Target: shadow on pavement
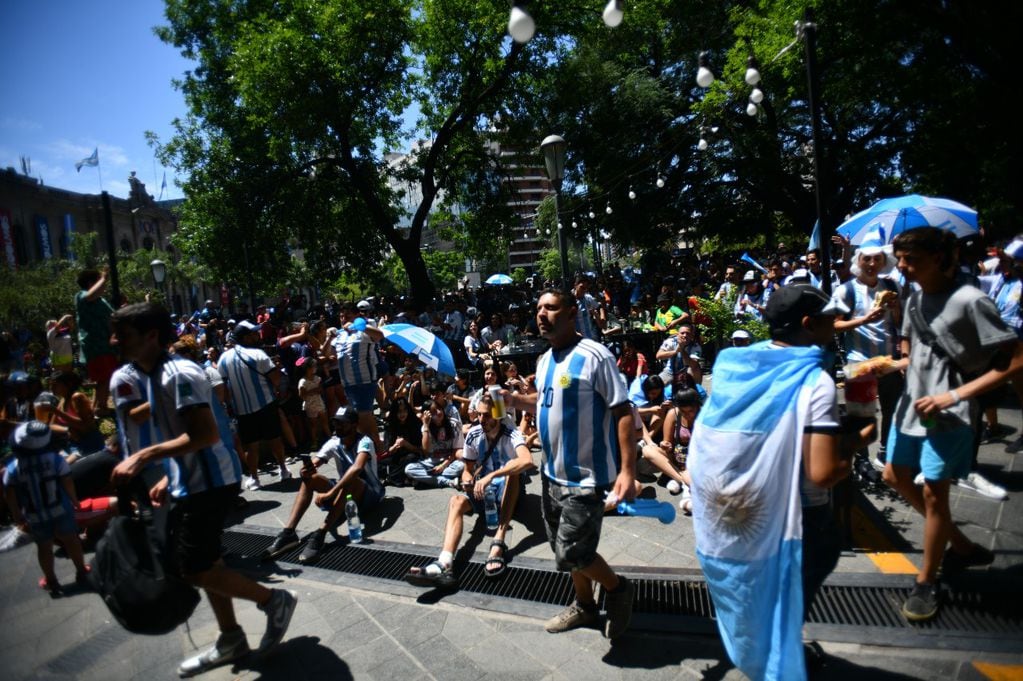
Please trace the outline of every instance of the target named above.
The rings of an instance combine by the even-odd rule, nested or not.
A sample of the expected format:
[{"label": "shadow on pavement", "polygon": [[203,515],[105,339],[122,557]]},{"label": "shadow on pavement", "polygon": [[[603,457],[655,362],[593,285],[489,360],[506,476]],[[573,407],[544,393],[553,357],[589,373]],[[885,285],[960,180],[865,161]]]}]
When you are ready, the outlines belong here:
[{"label": "shadow on pavement", "polygon": [[376,507],[372,509],[362,518],[364,525],[364,535],[372,535],[386,531],[392,528],[404,511],[404,501],[401,497],[385,496]]},{"label": "shadow on pavement", "polygon": [[245,504],[234,509],[230,513],[227,526],[242,522],[249,517],[258,515],[280,506],[282,502],[274,500],[260,499],[258,500],[246,500]]},{"label": "shadow on pavement", "polygon": [[[349,666],[331,649],[321,644],[319,638],[311,636],[300,636],[283,642],[271,653],[263,657],[249,656],[233,667],[232,672],[249,671],[259,674],[254,678],[281,679],[328,679],[339,681],[347,681],[353,679]],[[302,661],[299,666],[295,661]]]}]

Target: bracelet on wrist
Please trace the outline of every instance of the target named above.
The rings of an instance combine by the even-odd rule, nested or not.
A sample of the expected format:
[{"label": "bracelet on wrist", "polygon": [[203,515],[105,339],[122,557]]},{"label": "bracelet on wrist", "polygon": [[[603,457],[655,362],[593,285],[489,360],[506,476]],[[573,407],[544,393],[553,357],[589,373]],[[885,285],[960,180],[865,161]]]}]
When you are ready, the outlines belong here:
[{"label": "bracelet on wrist", "polygon": [[950,395],[953,399],[953,405],[957,405],[963,401],[961,397],[956,389],[952,389],[948,391]]}]

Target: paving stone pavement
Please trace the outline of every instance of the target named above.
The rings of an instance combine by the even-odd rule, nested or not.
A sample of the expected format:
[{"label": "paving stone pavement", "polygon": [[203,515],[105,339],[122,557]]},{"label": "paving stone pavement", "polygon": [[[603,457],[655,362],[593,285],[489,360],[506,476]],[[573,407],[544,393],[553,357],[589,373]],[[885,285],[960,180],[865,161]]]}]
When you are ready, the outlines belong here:
[{"label": "paving stone pavement", "polygon": [[[612,646],[594,629],[552,635],[543,631],[541,619],[473,608],[449,599],[427,599],[403,583],[384,591],[366,589],[344,574],[282,566],[253,575],[268,584],[295,590],[301,598],[286,640],[272,655],[206,673],[203,679],[439,679],[445,681],[484,679],[740,679],[745,677],[731,666],[717,637],[650,632],[630,633]],[[32,545],[0,554],[0,679],[137,679],[147,681],[175,678],[178,663],[216,638],[214,619],[205,599],[186,626],[162,637],[133,636],[119,628],[96,595],[68,589],[65,597],[52,599],[36,587],[39,571]],[[1023,642],[1014,654],[1000,654],[821,642],[826,664],[816,679],[950,679],[1023,678]],[[992,572],[1019,576],[1023,564],[1023,456],[1002,451],[1015,434],[981,447],[981,471],[1010,491],[1009,499],[999,503],[962,488],[952,488],[953,515],[969,536],[996,550]],[[599,550],[613,565],[696,569],[691,522],[681,514],[670,526],[648,519],[607,517]],[[379,540],[412,544],[433,551],[439,546],[450,491],[390,488],[381,508],[365,517],[367,535]],[[903,542],[902,552],[913,563],[919,566],[923,521],[884,487],[867,485],[866,496],[884,528]],[[230,520],[275,529],[287,522],[296,481],[275,483],[265,476],[263,491],[245,493],[249,506]],[[551,559],[539,515],[539,480],[534,478],[525,495],[508,542],[513,555]],[[868,550],[855,550],[842,556],[837,573],[878,573]],[[239,604],[237,613],[253,647],[258,643],[265,618],[252,604]],[[481,557],[489,541],[471,519],[462,538]],[[312,508],[300,523],[300,531],[312,530],[323,518]],[[57,560],[58,577],[73,584],[73,568],[67,560]],[[1002,409],[1000,422],[1020,428],[1019,410]],[[678,501],[661,486],[649,484],[657,498]]]}]

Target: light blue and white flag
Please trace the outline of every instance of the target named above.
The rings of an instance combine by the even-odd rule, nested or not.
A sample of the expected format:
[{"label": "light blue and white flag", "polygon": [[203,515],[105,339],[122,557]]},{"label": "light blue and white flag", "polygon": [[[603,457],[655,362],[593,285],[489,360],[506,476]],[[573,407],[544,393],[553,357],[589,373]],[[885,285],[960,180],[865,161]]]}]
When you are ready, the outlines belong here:
[{"label": "light blue and white flag", "polygon": [[94,148],[93,154],[75,163],[76,171],[79,172],[83,166],[95,167],[99,165],[98,156],[98,148]]},{"label": "light blue and white flag", "polygon": [[802,544],[802,512],[799,491],[802,456],[802,434],[813,389],[826,362],[827,354],[818,347],[771,348],[768,341],[748,347],[722,350],[714,366],[714,387],[694,426],[687,465],[692,477],[694,531],[698,556],[715,605],[719,630],[731,661],[754,681],[765,679],[801,680],[806,678],[802,639],[803,604],[801,578]]},{"label": "light blue and white flag", "polygon": [[807,252],[814,250],[821,250],[820,235],[820,225],[819,220],[815,222],[808,244]]}]

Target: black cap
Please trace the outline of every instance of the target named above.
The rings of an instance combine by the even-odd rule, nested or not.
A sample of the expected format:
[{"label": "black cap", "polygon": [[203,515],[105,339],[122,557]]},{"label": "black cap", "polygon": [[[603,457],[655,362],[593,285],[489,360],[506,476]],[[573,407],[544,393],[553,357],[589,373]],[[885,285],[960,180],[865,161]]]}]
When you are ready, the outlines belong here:
[{"label": "black cap", "polygon": [[354,424],[358,423],[358,413],[355,408],[348,406],[341,406],[333,416],[333,420],[341,422],[346,422]]},{"label": "black cap", "polygon": [[844,314],[850,311],[844,305],[830,298],[821,290],[807,284],[792,284],[780,288],[771,295],[763,315],[771,329],[776,330],[797,327],[802,321],[803,317],[810,316],[835,315]]}]

